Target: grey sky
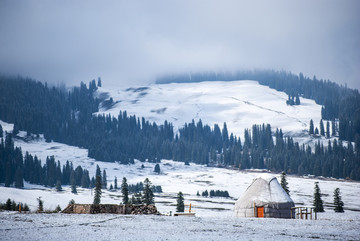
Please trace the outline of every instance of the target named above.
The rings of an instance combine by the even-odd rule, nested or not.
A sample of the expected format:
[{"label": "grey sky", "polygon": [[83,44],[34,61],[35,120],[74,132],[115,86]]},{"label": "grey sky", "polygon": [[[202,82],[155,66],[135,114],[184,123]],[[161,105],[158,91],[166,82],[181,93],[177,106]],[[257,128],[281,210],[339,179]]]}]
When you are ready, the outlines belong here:
[{"label": "grey sky", "polygon": [[0,72],[19,74],[50,82],[65,82],[70,85],[88,81],[101,76],[105,85],[119,85],[124,86],[145,84],[153,81],[155,76],[163,73],[211,70],[217,71],[226,70],[262,68],[272,68],[278,70],[285,70],[334,81],[340,83],[347,83],[349,87],[360,88],[360,1],[339,0],[263,1],[227,1],[192,0],[172,1],[167,0],[135,1],[55,1],[47,0],[21,1],[0,0]]}]

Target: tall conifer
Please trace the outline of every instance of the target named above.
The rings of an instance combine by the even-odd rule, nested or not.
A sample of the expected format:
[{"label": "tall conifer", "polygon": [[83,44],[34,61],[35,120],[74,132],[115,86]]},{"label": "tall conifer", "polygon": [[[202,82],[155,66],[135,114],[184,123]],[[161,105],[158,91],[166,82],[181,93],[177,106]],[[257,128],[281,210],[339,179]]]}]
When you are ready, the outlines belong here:
[{"label": "tall conifer", "polygon": [[184,212],[184,199],[182,191],[181,193],[180,191],[177,195],[177,201],[176,212]]},{"label": "tall conifer", "polygon": [[114,189],[117,190],[118,188],[117,178],[115,175],[114,184]]},{"label": "tall conifer", "polygon": [[102,187],[102,183],[101,176],[98,176],[97,174],[96,179],[95,188],[95,192],[93,204],[100,204],[102,192],[101,187]]},{"label": "tall conifer", "polygon": [[282,187],[289,196],[291,194],[289,194],[290,192],[288,187],[288,183],[286,179],[286,174],[287,173],[283,172],[281,174],[281,185]]},{"label": "tall conifer", "polygon": [[325,134],[324,125],[322,119],[320,121],[320,134],[321,136],[325,136]]},{"label": "tall conifer", "polygon": [[335,205],[334,210],[336,212],[344,212],[343,205],[344,207],[344,204],[342,200],[341,201],[340,189],[338,188],[337,187],[334,191],[334,207]]},{"label": "tall conifer", "polygon": [[102,187],[103,189],[107,189],[107,177],[106,172],[107,171],[103,170],[102,183]]},{"label": "tall conifer", "polygon": [[321,194],[320,189],[318,184],[320,183],[316,182],[315,181],[314,194],[313,205],[315,209],[315,212],[324,212],[323,203],[322,199],[321,198]]},{"label": "tall conifer", "polygon": [[149,179],[147,177],[144,182],[143,198],[143,202],[147,205],[154,204],[154,195],[152,189],[151,183]]},{"label": "tall conifer", "polygon": [[309,130],[309,134],[311,134],[309,135],[314,134],[314,126],[312,118],[310,121]]},{"label": "tall conifer", "polygon": [[123,197],[123,202],[124,204],[128,204],[129,200],[128,194],[129,194],[128,188],[127,179],[124,177],[122,181],[121,190]]}]

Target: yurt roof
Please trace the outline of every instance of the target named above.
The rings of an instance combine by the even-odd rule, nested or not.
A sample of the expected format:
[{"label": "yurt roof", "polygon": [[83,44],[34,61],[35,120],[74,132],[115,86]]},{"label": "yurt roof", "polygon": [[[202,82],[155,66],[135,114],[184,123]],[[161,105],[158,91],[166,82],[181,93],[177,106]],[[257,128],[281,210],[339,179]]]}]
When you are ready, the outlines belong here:
[{"label": "yurt roof", "polygon": [[286,193],[277,180],[274,176],[267,174],[262,174],[253,180],[252,184],[250,185],[240,199],[246,202],[256,202],[258,201],[268,203],[282,203],[293,202],[289,195]]}]

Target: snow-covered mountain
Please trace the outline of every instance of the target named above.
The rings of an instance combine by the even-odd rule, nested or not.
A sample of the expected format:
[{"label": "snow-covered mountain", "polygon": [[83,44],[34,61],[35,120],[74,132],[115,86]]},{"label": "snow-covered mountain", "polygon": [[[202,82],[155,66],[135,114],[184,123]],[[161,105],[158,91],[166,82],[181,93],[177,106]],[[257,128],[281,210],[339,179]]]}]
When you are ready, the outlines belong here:
[{"label": "snow-covered mountain", "polygon": [[[312,100],[301,98],[301,106],[286,106],[287,94],[260,85],[254,81],[234,81],[232,82],[204,82],[200,83],[152,85],[144,87],[135,87],[122,90],[101,88],[96,92],[97,96],[105,100],[98,114],[109,114],[117,116],[120,110],[125,110],[131,115],[142,117],[160,124],[167,120],[173,123],[176,129],[181,127],[186,122],[196,121],[200,119],[206,124],[212,125],[218,123],[222,128],[222,123],[226,121],[229,131],[243,138],[243,130],[255,124],[269,123],[274,128],[282,128],[285,134],[290,135],[303,142],[311,140],[307,133],[309,120],[313,119],[315,126],[321,119],[321,107]],[[176,193],[182,191],[185,195],[185,202],[194,204],[198,216],[232,216],[235,201],[245,190],[258,173],[194,165],[186,166],[182,163],[174,162],[170,160],[161,160],[161,175],[154,174],[154,163],[144,163],[145,168],[141,168],[142,163],[136,160],[134,165],[123,165],[116,163],[100,162],[88,157],[88,150],[55,142],[47,143],[42,136],[31,138],[27,137],[25,132],[20,131],[18,137],[14,139],[15,145],[21,147],[23,152],[27,151],[33,155],[37,155],[44,163],[46,156],[54,155],[55,160],[59,160],[62,166],[68,160],[73,162],[74,166],[80,165],[89,170],[91,177],[95,174],[96,164],[107,171],[108,186],[113,182],[115,176],[121,181],[122,177],[126,177],[130,185],[144,180],[147,176],[154,185],[161,185],[165,193],[156,195],[155,202],[161,212],[175,211]],[[91,203],[93,199],[91,190],[78,188],[78,194],[72,194],[68,186],[63,187],[64,191],[59,193],[54,189],[26,183],[24,189],[7,188],[0,186],[0,202],[5,202],[8,197],[18,202],[27,202],[33,211],[37,204],[36,198],[41,196],[45,202],[45,208],[53,209],[59,204],[63,209],[70,199],[83,203]],[[347,212],[351,209],[360,211],[360,205],[356,199],[360,194],[360,186],[358,182],[346,182],[339,180],[320,180],[320,186],[327,209],[331,210],[332,192],[336,187],[340,187]],[[313,182],[318,180],[290,176],[288,180],[292,198],[299,205],[312,205]],[[227,190],[233,198],[207,198],[196,196],[196,191],[213,190]],[[121,192],[104,191],[102,202],[107,203],[121,203]],[[14,125],[0,121],[4,131],[11,132]],[[354,212],[355,217],[359,217],[359,212]],[[113,106],[110,102],[111,97],[113,101]]]},{"label": "snow-covered mountain", "polygon": [[[144,117],[148,120],[161,124],[166,120],[174,125],[175,131],[186,123],[190,123],[194,118],[195,122],[201,119],[203,123],[212,126],[217,123],[221,128],[226,121],[229,133],[233,133],[237,136],[243,138],[243,133],[245,128],[251,128],[253,124],[270,124],[274,132],[276,128],[282,128],[285,135],[289,135],[293,137],[300,143],[306,142],[311,138],[307,135],[310,119],[314,121],[315,127],[319,124],[321,117],[321,106],[316,104],[314,100],[300,98],[301,104],[292,106],[285,104],[288,97],[286,93],[277,91],[266,86],[261,85],[256,81],[232,81],[229,82],[172,83],[168,84],[154,84],[147,86],[136,87],[124,89],[108,88],[99,88],[95,94],[99,97],[106,98],[97,114],[109,114],[116,116],[122,111],[126,110],[129,115],[135,115],[138,117]],[[112,104],[109,102],[112,97]]]}]

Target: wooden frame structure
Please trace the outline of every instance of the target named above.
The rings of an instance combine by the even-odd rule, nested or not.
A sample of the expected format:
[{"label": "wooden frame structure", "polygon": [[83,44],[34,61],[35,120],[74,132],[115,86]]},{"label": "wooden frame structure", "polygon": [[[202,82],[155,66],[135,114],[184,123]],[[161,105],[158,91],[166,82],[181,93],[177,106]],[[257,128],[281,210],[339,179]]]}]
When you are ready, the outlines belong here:
[{"label": "wooden frame structure", "polygon": [[186,206],[184,207],[189,206],[189,210],[187,211],[188,210],[184,210],[184,212],[178,212],[174,213],[174,216],[195,216],[195,213],[193,212],[191,212],[191,208],[195,205],[192,205],[191,203],[188,205],[183,205]]},{"label": "wooden frame structure", "polygon": [[291,211],[291,218],[294,219],[308,219],[312,220],[313,218],[313,213],[314,215],[315,220],[317,220],[317,212],[315,212],[314,207],[304,206],[296,206],[298,207],[294,207],[290,208],[293,210],[294,208],[295,212],[295,217],[292,216],[293,211],[292,213]]}]

